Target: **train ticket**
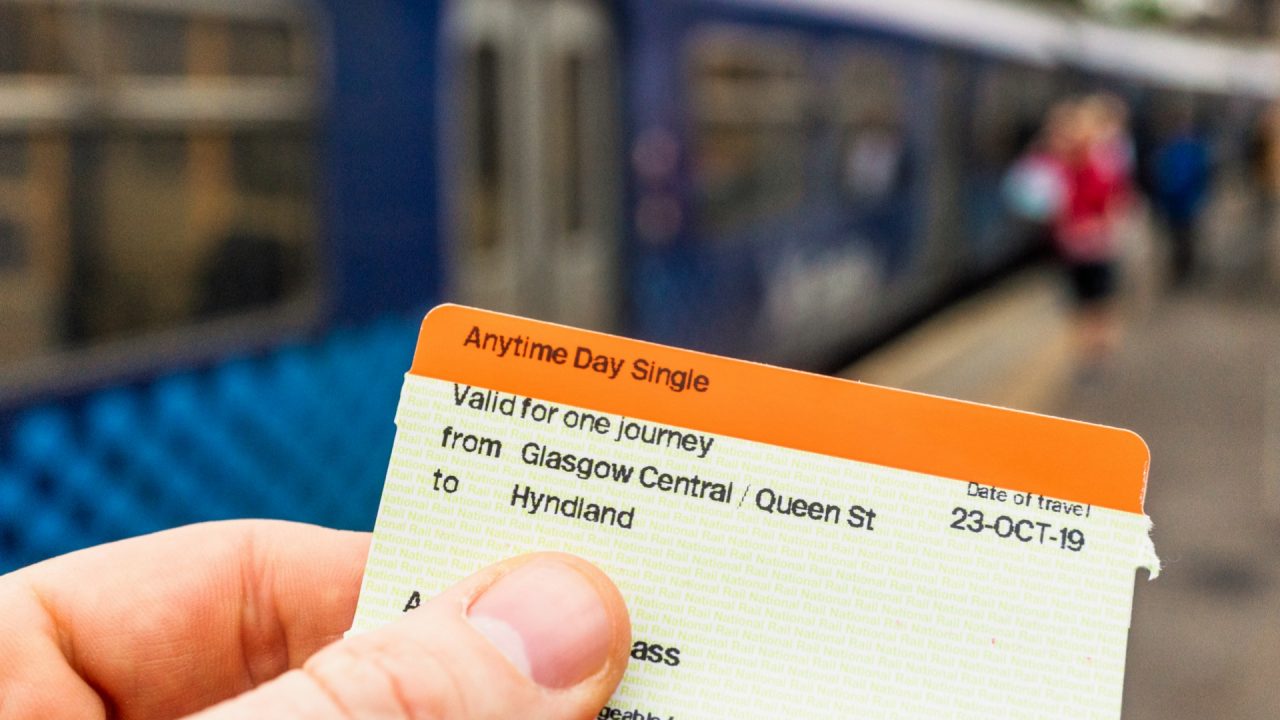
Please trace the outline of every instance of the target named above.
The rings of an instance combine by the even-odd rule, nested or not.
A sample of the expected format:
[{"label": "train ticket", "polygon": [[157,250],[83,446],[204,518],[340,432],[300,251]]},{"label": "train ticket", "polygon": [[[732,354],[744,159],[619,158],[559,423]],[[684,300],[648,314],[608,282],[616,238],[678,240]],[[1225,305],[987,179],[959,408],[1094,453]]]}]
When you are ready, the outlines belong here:
[{"label": "train ticket", "polygon": [[633,616],[633,656],[620,688],[598,717],[602,719],[660,720],[866,717],[901,718],[1119,718],[1135,571],[1159,569],[1143,507],[1149,457],[1144,441],[1128,431],[928,396],[719,357],[448,304],[427,314],[396,416],[397,432],[352,632],[372,630],[485,565],[518,554],[546,549],[577,553],[601,566],[622,590]]}]

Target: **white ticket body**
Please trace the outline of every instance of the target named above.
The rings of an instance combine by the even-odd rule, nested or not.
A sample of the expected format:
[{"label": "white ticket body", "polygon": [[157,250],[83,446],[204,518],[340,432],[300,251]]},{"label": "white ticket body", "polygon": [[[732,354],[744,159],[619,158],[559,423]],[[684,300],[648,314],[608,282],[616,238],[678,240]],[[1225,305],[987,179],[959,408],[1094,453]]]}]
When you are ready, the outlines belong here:
[{"label": "white ticket body", "polygon": [[1119,718],[1135,567],[1158,568],[1142,509],[1148,459],[1145,444],[1126,431],[935,398],[742,362],[455,306],[442,306],[428,315],[397,413],[397,434],[352,632],[371,630],[488,564],[525,552],[556,549],[581,555],[605,569],[628,599],[633,627],[632,659],[620,689],[599,716],[619,720],[814,718]]}]

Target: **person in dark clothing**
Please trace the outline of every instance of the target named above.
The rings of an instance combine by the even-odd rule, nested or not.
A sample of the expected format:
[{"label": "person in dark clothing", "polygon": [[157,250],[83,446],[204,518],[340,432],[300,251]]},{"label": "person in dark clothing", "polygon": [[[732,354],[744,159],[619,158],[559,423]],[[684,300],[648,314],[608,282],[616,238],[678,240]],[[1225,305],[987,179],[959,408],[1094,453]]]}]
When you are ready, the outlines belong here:
[{"label": "person in dark clothing", "polygon": [[1280,222],[1280,103],[1272,103],[1259,117],[1252,130],[1247,154],[1254,212],[1254,226],[1250,245],[1261,264],[1260,272],[1274,280],[1280,280],[1280,243],[1277,238]]},{"label": "person in dark clothing", "polygon": [[1172,248],[1172,279],[1175,286],[1185,285],[1190,278],[1195,265],[1197,238],[1197,227],[1209,190],[1211,170],[1207,145],[1188,120],[1183,122],[1157,150],[1153,165],[1154,177],[1154,203],[1166,226]]}]

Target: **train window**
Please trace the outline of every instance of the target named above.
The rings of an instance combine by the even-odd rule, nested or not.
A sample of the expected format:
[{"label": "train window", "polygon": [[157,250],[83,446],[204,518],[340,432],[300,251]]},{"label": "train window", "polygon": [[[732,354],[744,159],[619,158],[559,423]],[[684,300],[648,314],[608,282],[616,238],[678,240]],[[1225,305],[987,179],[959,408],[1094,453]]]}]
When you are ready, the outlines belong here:
[{"label": "train window", "polygon": [[713,236],[726,234],[799,204],[804,192],[807,127],[811,91],[803,47],[790,39],[714,34],[700,38],[694,48],[691,89],[695,110],[695,159],[697,219]]},{"label": "train window", "polygon": [[500,174],[499,66],[497,48],[487,44],[477,49],[475,60],[475,77],[477,94],[475,100],[475,114],[477,137],[477,162],[482,182],[487,185],[493,186],[497,184]]},{"label": "train window", "polygon": [[237,186],[244,192],[271,195],[302,196],[309,192],[311,185],[311,151],[314,145],[312,139],[305,129],[288,129],[286,130],[244,131],[236,133],[232,140],[233,171]]},{"label": "train window", "polygon": [[27,71],[27,42],[29,37],[28,16],[28,8],[16,5],[0,5],[0,73],[13,74]]},{"label": "train window", "polygon": [[838,69],[831,103],[833,124],[838,128],[841,138],[840,183],[851,199],[860,204],[876,205],[894,195],[907,174],[907,150],[904,105],[906,93],[901,61],[891,50],[869,44],[845,53]]},{"label": "train window", "polygon": [[189,20],[181,15],[158,14],[135,11],[116,11],[111,14],[110,33],[112,50],[109,54],[112,69],[119,74],[152,76],[181,75],[186,72]]},{"label": "train window", "polygon": [[0,74],[50,74],[66,72],[67,62],[59,33],[63,11],[50,5],[0,4]]},{"label": "train window", "polygon": [[901,59],[887,49],[867,45],[845,53],[838,72],[838,80],[833,105],[837,121],[847,125],[868,124],[897,125],[902,123],[905,94],[905,80],[902,73]]},{"label": "train window", "polygon": [[501,135],[502,113],[500,56],[496,46],[490,41],[482,41],[470,51],[468,72],[470,76],[465,91],[468,95],[464,107],[469,116],[467,125],[471,131],[472,175],[469,179],[468,203],[465,232],[472,247],[482,251],[493,249],[499,244],[502,233],[502,156]]},{"label": "train window", "polygon": [[93,342],[132,336],[180,324],[188,303],[181,297],[187,276],[182,270],[192,240],[184,202],[190,192],[186,176],[186,154],[181,135],[116,132],[101,145],[101,167],[87,198],[98,211],[92,220],[82,223],[79,229],[96,250],[93,266],[85,268],[96,301],[80,319],[85,334],[84,341]]},{"label": "train window", "polygon": [[188,150],[186,137],[177,133],[165,133],[127,136],[116,141],[116,150],[120,158],[119,162],[128,166],[131,172],[143,173],[149,178],[159,178],[169,181],[181,180],[185,174]]},{"label": "train window", "polygon": [[25,138],[16,136],[0,136],[0,178],[15,178],[24,176],[27,172],[28,158],[28,146]]},{"label": "train window", "polygon": [[1001,172],[1009,167],[1034,139],[1046,114],[1056,99],[1058,90],[1053,74],[1045,69],[1007,64],[990,64],[980,73],[976,93],[973,121],[974,134],[971,151],[979,167],[992,172]]},{"label": "train window", "polygon": [[289,26],[283,23],[236,23],[231,26],[230,70],[233,75],[244,76],[282,76],[294,74],[297,70],[294,59],[296,37]]},{"label": "train window", "polygon": [[[73,93],[84,101],[68,104],[60,117],[45,105],[32,106],[41,123],[39,135],[0,134],[0,264],[20,271],[0,274],[0,298],[30,298],[26,310],[0,306],[0,346],[5,362],[27,363],[29,369],[75,365],[75,351],[106,345],[125,371],[157,361],[150,346],[132,342],[145,337],[183,354],[199,354],[205,319],[235,317],[236,334],[252,338],[310,321],[319,294],[316,252],[314,67],[306,54],[315,48],[293,3],[240,9],[208,2],[189,12],[184,4],[97,0],[92,9],[6,3],[0,0],[0,73],[19,66],[31,88]],[[51,81],[30,69],[51,66],[38,26],[84,55],[67,77]],[[269,93],[251,76],[270,75],[281,93]],[[18,51],[7,40],[15,27],[23,32]],[[42,362],[41,354],[66,353],[58,364]],[[25,108],[5,107],[21,119]],[[76,23],[56,24],[74,12]]]},{"label": "train window", "polygon": [[0,214],[0,272],[19,270],[27,265],[27,244],[21,226],[14,219]]},{"label": "train window", "polygon": [[562,78],[564,101],[562,106],[564,114],[563,120],[559,125],[561,136],[560,140],[563,156],[563,216],[564,238],[569,239],[576,237],[584,225],[582,156],[581,149],[585,127],[582,116],[583,90],[582,85],[585,79],[583,58],[575,54],[567,57],[562,64]]},{"label": "train window", "polygon": [[[97,300],[81,321],[89,339],[99,340],[131,336],[186,324],[193,320],[270,307],[306,284],[309,224],[306,191],[296,177],[309,171],[307,136],[274,131],[226,133],[204,131],[187,133],[131,133],[114,137],[105,144],[97,205],[101,210],[97,225],[82,228],[97,248],[98,261],[88,270]],[[298,193],[277,203],[273,196],[292,191]]]}]

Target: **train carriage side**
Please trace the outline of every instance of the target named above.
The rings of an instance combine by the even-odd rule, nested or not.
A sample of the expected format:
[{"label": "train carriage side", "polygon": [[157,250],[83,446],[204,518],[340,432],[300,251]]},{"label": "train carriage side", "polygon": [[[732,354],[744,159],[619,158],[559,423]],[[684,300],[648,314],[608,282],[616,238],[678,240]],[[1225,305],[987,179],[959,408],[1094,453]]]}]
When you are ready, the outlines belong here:
[{"label": "train carriage side", "polygon": [[632,9],[631,39],[634,58],[655,60],[628,80],[627,110],[633,122],[634,209],[631,314],[641,335],[781,363],[818,367],[935,302],[960,281],[998,268],[1028,246],[1028,228],[1015,226],[998,201],[1001,176],[1056,91],[1050,68],[1041,55],[1018,48],[991,48],[939,39],[932,29],[897,26],[853,15],[834,18],[777,3],[651,3]]},{"label": "train carriage side", "polygon": [[[664,58],[658,65],[635,70],[627,99],[635,134],[632,154],[635,210],[631,312],[640,334],[682,344],[763,359],[798,361],[854,333],[859,319],[871,315],[877,289],[904,264],[922,201],[918,158],[922,153],[921,129],[911,121],[928,113],[908,112],[906,91],[923,73],[922,48],[906,39],[881,33],[850,34],[849,30],[780,8],[748,8],[732,3],[646,3],[631,28],[635,58]],[[851,84],[863,85],[864,94],[842,92]],[[799,328],[820,328],[818,335],[802,337]],[[847,164],[838,160],[846,155],[859,158]]]},{"label": "train carriage side", "polygon": [[[372,516],[393,428],[389,421],[421,311],[448,297],[759,359],[821,367],[890,325],[939,301],[955,284],[1003,265],[1029,242],[997,201],[1002,173],[1062,86],[1057,68],[1035,47],[954,37],[927,23],[883,19],[895,11],[870,0],[461,0],[445,3],[267,1],[250,7],[213,0],[110,2],[94,20],[62,25],[74,5],[48,0],[0,0],[0,28],[36,26],[24,43],[0,43],[0,320],[22,334],[41,379],[42,407],[0,389],[0,571],[74,547],[192,520],[251,514],[367,528]],[[76,286],[85,329],[118,339],[92,352],[39,353],[65,344],[69,315],[60,305],[78,271],[131,290],[117,314],[92,306],[93,282]],[[68,62],[51,47],[98,51],[75,34],[98,23],[117,63]],[[237,261],[254,256],[255,295],[241,296]],[[1119,81],[1139,98],[1176,81]],[[111,278],[92,268],[86,247],[111,260]],[[1074,61],[1102,80],[1116,71],[1087,63],[1088,48]],[[147,234],[149,252],[128,251],[130,233]],[[1253,84],[1274,83],[1275,73],[1254,72]]]},{"label": "train carriage side", "polygon": [[[248,9],[219,2],[104,3],[102,13],[42,0],[0,0],[0,35],[10,39],[41,28],[32,42],[0,44],[0,98],[22,101],[0,106],[0,287],[30,298],[31,376],[10,372],[0,390],[0,570],[83,545],[195,520],[244,515],[286,517],[344,527],[369,527],[389,445],[396,397],[421,313],[448,292],[465,297],[492,268],[486,242],[469,245],[480,232],[449,214],[459,162],[487,162],[510,197],[511,237],[529,245],[524,278],[542,281],[513,308],[583,325],[615,325],[617,252],[614,127],[616,43],[602,2],[323,3],[273,0]],[[112,338],[62,347],[53,305],[66,290],[65,261],[77,224],[96,253],[102,214],[172,252],[175,239],[205,242],[225,235],[235,240],[220,266],[230,269],[245,250],[278,244],[270,231],[282,225],[305,251],[303,317],[279,316],[269,261],[264,315],[239,301],[209,309],[228,324],[161,298],[137,306],[171,313]],[[468,106],[448,72],[506,72],[502,91],[516,95],[491,128],[514,136],[478,150],[451,108]],[[448,33],[471,18],[505,13],[537,23],[506,30],[537,32],[509,48],[463,55]],[[199,288],[199,268],[184,274],[151,254],[134,252],[120,278],[130,283],[135,265],[172,290]],[[136,181],[143,190],[80,204],[96,211],[66,228],[63,183],[79,180],[81,194]],[[283,157],[296,169],[299,137],[317,153],[301,161],[302,188],[271,171]],[[45,71],[44,56],[69,45],[87,59]],[[238,290],[263,267],[250,262],[244,274],[220,273],[221,287]],[[76,177],[66,159],[77,144],[94,170]],[[98,52],[119,53],[108,75],[96,74]],[[39,189],[47,200],[29,212],[20,201]],[[83,42],[86,32],[102,34],[103,43]],[[132,67],[157,56],[165,65]],[[470,26],[474,38],[495,25]],[[264,52],[269,68],[251,65]],[[238,219],[268,224],[264,232]],[[112,145],[124,129],[122,152]]]}]

